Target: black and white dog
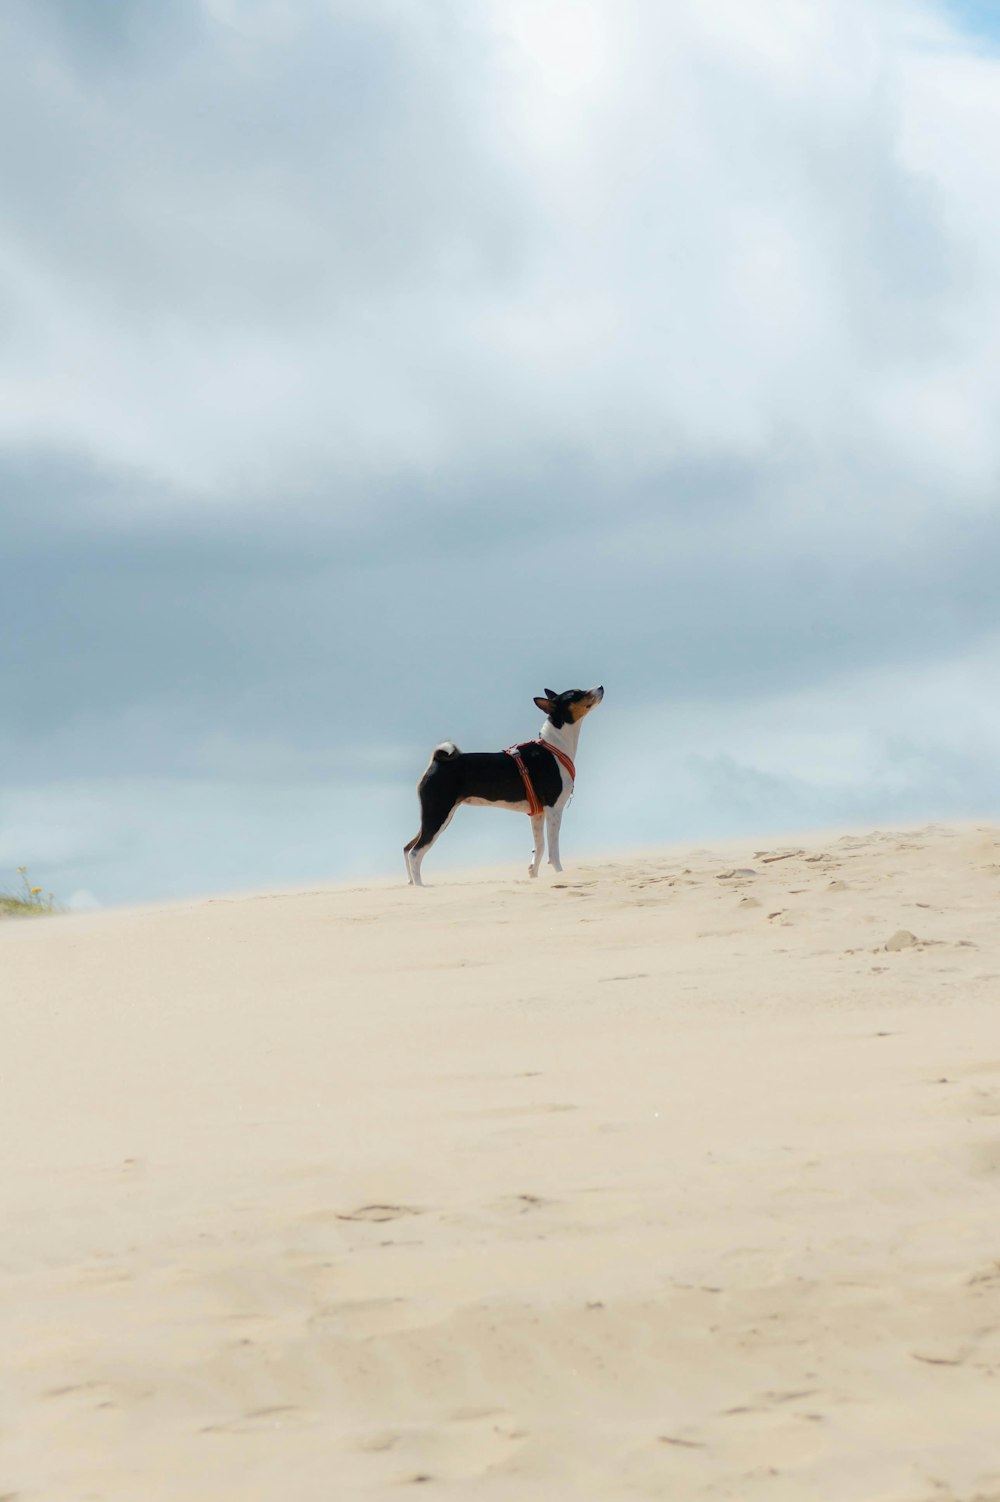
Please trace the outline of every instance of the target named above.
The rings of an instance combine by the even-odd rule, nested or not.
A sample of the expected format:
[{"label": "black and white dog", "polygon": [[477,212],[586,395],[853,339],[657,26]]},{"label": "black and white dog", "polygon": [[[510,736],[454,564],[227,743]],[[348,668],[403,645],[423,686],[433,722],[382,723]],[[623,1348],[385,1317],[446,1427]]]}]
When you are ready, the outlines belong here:
[{"label": "black and white dog", "polygon": [[528,875],[536,878],[544,850],[546,826],[548,834],[549,863],[560,872],[559,833],[562,814],[573,790],[575,775],[574,759],[582,720],[604,697],[603,686],[588,690],[545,691],[545,697],[535,697],[534,702],[547,716],[538,740],[492,753],[463,753],[450,741],[436,747],[418,786],[421,814],[420,832],[403,848],[410,885],[422,885],[420,870],[424,855],[448,824],[460,804],[499,807],[530,814],[534,849]]}]

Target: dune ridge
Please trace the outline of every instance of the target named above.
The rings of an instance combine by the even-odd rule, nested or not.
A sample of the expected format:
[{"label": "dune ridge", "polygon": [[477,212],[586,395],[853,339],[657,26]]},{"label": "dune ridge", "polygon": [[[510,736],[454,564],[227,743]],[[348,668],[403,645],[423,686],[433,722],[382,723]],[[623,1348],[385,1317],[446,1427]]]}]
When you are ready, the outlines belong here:
[{"label": "dune ridge", "polygon": [[996,1417],[1000,1375],[1000,1031],[997,1020],[1000,829],[979,825],[815,836],[575,863],[530,885],[519,868],[467,878],[428,869],[426,891],[380,885],[7,924],[0,929],[0,1002],[4,1033],[2,1302],[7,1359],[0,1385],[0,1496],[7,1502],[393,1498],[409,1485],[429,1496],[499,1499],[634,1497],[989,1502],[1000,1497]]}]

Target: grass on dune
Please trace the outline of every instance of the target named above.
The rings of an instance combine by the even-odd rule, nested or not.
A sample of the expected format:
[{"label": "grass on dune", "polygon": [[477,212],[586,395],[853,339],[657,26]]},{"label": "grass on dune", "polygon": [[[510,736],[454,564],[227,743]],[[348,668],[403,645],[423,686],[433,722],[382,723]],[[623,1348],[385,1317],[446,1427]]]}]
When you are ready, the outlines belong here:
[{"label": "grass on dune", "polygon": [[40,887],[33,887],[28,877],[26,867],[22,866],[18,868],[20,886],[16,892],[0,892],[0,919],[11,917],[29,917],[50,914],[58,911],[53,894]]}]

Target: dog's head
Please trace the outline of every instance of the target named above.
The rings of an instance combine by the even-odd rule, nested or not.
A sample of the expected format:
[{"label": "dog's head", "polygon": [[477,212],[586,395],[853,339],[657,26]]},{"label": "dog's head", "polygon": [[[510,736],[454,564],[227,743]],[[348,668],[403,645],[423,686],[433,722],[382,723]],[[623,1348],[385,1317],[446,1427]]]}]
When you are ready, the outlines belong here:
[{"label": "dog's head", "polygon": [[559,693],[545,688],[544,697],[535,697],[534,702],[548,717],[558,729],[564,725],[578,722],[603,699],[604,692],[603,685],[589,690],[575,689]]}]

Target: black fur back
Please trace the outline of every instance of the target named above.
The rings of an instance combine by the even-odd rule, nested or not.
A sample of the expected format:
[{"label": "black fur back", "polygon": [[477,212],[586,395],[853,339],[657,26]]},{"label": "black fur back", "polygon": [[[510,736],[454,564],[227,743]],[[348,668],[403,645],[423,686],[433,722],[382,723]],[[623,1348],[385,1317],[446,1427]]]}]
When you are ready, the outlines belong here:
[{"label": "black fur back", "polygon": [[[435,800],[442,799],[452,804],[476,797],[491,802],[515,803],[526,799],[524,782],[514,759],[504,752],[440,754],[443,748],[437,749],[418,789],[423,793],[433,778]],[[518,747],[540,802],[547,807],[553,806],[563,791],[560,765],[550,751],[537,743],[531,742]]]}]

